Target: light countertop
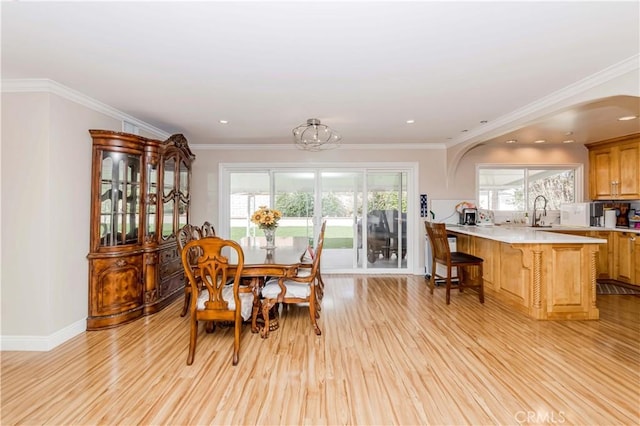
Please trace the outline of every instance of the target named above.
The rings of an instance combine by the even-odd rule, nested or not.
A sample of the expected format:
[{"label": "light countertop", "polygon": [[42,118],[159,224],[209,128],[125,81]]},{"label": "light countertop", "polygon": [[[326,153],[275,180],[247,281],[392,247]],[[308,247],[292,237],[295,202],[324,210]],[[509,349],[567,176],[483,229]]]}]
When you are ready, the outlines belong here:
[{"label": "light countertop", "polygon": [[[536,228],[521,226],[468,226],[451,224],[447,224],[447,230],[458,233],[497,241],[507,243],[546,244],[580,243],[587,244],[596,244],[607,243],[606,239],[593,238],[574,235],[564,234],[557,232],[549,232],[551,228]],[[559,231],[563,228],[554,228],[553,229]],[[577,230],[575,227],[570,230]],[[600,230],[605,228],[595,228]]]},{"label": "light countertop", "polygon": [[555,224],[550,228],[555,231],[601,231],[624,232],[629,232],[633,233],[640,234],[640,228],[616,227],[617,228],[594,227],[589,227],[569,226],[557,225]]}]

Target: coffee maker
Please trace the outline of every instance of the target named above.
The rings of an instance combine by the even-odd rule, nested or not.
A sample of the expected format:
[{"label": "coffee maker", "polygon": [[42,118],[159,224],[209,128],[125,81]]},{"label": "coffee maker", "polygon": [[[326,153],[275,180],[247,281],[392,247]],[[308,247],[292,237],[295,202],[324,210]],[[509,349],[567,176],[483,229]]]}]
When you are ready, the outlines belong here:
[{"label": "coffee maker", "polygon": [[460,224],[463,225],[476,225],[477,221],[477,209],[473,208],[464,208],[460,216]]},{"label": "coffee maker", "polygon": [[604,203],[599,203],[593,202],[589,204],[590,216],[590,226],[595,227],[603,227],[604,225],[603,221],[604,211]]},{"label": "coffee maker", "polygon": [[631,203],[627,202],[606,202],[602,204],[604,209],[616,210],[615,227],[629,227],[629,216]]}]

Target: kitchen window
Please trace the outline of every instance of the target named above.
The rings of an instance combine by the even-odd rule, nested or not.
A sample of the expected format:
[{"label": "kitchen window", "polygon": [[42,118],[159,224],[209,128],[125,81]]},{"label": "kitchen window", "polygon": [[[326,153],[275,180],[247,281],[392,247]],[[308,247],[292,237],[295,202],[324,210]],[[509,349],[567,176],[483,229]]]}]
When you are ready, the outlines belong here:
[{"label": "kitchen window", "polygon": [[547,199],[547,210],[559,210],[562,203],[569,203],[581,201],[582,197],[582,165],[578,165],[538,166],[509,166],[479,165],[477,171],[477,198],[479,208],[497,211],[525,211],[532,210],[535,198],[541,195]]}]

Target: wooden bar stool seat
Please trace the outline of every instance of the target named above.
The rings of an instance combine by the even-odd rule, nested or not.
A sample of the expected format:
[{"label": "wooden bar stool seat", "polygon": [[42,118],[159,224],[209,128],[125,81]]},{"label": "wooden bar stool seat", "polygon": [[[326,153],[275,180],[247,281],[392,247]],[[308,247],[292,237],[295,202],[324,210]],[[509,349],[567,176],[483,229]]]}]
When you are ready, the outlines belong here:
[{"label": "wooden bar stool seat", "polygon": [[[436,278],[446,279],[446,303],[450,305],[450,296],[451,288],[458,288],[461,293],[464,288],[473,288],[478,291],[480,303],[484,303],[483,272],[483,259],[467,253],[457,251],[451,253],[449,245],[445,223],[424,222],[432,250],[432,267],[431,276],[429,281],[430,293],[433,294]],[[437,275],[437,263],[446,266],[446,275]],[[452,276],[452,269],[457,267],[458,275],[457,283],[453,283]]]}]

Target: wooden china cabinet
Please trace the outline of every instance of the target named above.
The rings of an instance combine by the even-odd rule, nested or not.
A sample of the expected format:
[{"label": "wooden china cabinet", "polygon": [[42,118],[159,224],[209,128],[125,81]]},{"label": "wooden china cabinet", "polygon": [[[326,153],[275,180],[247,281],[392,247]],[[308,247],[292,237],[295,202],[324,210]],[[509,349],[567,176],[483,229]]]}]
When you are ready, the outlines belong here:
[{"label": "wooden china cabinet", "polygon": [[87,319],[87,330],[94,330],[116,326],[158,311],[183,294],[184,277],[176,241],[177,230],[189,222],[191,165],[195,158],[182,134],[176,134],[164,142],[131,134],[102,130],[89,130],[93,141],[90,242],[89,263],[89,315]]}]

